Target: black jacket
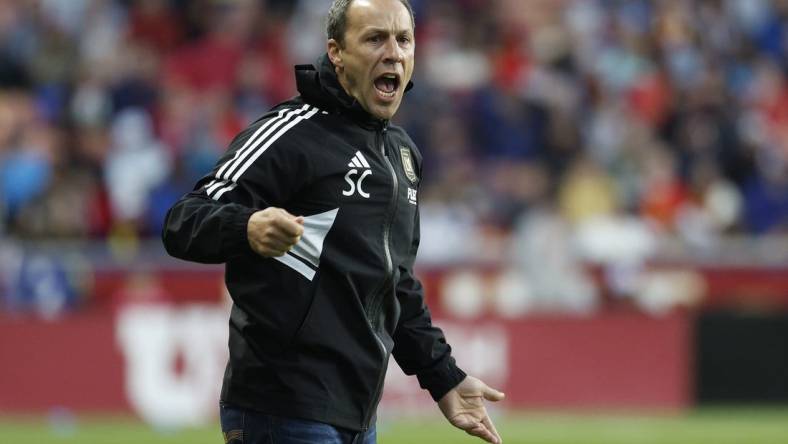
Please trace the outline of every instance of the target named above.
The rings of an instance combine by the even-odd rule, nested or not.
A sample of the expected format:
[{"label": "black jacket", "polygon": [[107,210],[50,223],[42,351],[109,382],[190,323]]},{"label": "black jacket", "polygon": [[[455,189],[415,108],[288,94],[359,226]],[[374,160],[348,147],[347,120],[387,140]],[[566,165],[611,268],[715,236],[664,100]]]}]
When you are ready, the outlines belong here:
[{"label": "black jacket", "polygon": [[[391,353],[406,374],[415,375],[436,401],[466,376],[456,365],[441,330],[432,326],[421,284],[412,272],[419,241],[419,220],[417,199],[422,157],[404,130],[372,117],[343,91],[326,56],[322,57],[317,67],[303,65],[295,67],[299,96],[274,108],[237,136],[211,173],[204,178],[168,212],[163,233],[164,247],[175,257],[203,263],[226,263],[226,284],[234,302],[230,316],[229,357],[221,397],[223,401],[267,413],[315,420],[354,430],[368,429],[381,396],[385,372]],[[247,241],[246,228],[251,213],[271,206],[283,208],[292,214],[305,216],[305,234],[291,252],[280,258],[264,258],[253,253]]]}]

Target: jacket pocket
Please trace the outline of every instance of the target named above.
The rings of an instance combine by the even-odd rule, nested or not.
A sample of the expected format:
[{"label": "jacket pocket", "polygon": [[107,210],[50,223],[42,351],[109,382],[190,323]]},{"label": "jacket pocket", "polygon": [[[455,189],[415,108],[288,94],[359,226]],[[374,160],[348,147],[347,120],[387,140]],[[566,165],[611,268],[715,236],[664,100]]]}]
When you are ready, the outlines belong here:
[{"label": "jacket pocket", "polygon": [[285,350],[288,350],[295,346],[303,333],[304,329],[312,315],[313,309],[318,292],[319,282],[319,274],[316,280],[312,284],[311,290],[309,293],[309,301],[306,310],[293,334],[291,338],[285,346]]}]

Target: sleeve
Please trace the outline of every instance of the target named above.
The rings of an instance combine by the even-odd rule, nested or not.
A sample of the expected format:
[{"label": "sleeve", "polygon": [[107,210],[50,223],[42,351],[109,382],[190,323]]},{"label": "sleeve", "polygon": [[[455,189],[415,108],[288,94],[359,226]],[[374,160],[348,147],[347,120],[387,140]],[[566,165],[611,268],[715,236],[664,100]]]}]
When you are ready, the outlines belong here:
[{"label": "sleeve", "polygon": [[400,267],[400,277],[396,289],[396,295],[401,307],[400,319],[395,332],[393,356],[406,375],[416,375],[421,387],[428,390],[433,399],[437,401],[462,381],[466,375],[456,364],[451,354],[451,349],[441,329],[432,325],[430,312],[425,303],[423,286],[413,273],[413,266],[419,243],[419,219],[417,211],[409,262]]},{"label": "sleeve", "polygon": [[162,233],[162,238],[166,251],[174,257],[202,263],[222,263],[232,259],[254,254],[247,240],[247,223],[253,213],[271,206],[282,208],[311,175],[310,165],[304,152],[299,147],[297,131],[292,128],[318,111],[305,105],[301,108],[285,109],[268,114],[237,135],[211,172],[200,180],[192,191],[176,202],[166,215]]}]

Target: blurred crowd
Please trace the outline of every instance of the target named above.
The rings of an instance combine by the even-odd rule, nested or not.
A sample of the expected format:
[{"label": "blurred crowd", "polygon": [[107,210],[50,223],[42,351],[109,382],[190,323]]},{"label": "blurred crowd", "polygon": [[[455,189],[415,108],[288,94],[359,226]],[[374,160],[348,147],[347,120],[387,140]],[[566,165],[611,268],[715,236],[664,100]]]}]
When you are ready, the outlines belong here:
[{"label": "blurred crowd", "polygon": [[[563,224],[574,230],[604,231],[612,220],[635,222],[701,245],[725,234],[786,233],[788,217],[788,1],[780,0],[413,0],[418,30],[415,83],[395,121],[410,132],[426,158],[421,196],[427,232],[451,226],[510,231],[534,214],[547,227]],[[271,106],[295,94],[291,65],[312,62],[325,48],[323,17],[331,0],[0,0],[0,232],[11,238],[95,239],[110,236],[157,236],[167,208],[209,170],[235,134]],[[626,237],[621,224],[610,232]]]}]

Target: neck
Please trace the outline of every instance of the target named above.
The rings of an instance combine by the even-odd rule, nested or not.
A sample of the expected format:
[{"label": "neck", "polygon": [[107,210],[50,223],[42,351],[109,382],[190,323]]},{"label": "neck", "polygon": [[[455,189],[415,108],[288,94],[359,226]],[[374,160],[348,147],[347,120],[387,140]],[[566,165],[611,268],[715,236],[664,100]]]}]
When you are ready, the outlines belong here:
[{"label": "neck", "polygon": [[335,68],[337,79],[344,92],[355,101],[358,102],[357,97],[353,93],[350,86],[350,82],[348,80],[339,70]]}]

